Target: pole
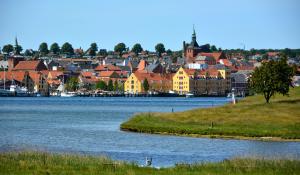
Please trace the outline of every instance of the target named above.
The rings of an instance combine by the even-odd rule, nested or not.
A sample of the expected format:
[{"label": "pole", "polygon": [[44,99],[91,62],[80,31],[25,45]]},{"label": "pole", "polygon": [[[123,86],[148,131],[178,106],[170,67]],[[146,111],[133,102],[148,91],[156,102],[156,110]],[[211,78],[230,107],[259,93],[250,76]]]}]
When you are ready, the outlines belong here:
[{"label": "pole", "polygon": [[[4,65],[4,90],[6,90],[6,85],[5,87],[6,81],[6,70]],[[7,55],[5,53],[4,61],[8,60],[6,58]]]}]

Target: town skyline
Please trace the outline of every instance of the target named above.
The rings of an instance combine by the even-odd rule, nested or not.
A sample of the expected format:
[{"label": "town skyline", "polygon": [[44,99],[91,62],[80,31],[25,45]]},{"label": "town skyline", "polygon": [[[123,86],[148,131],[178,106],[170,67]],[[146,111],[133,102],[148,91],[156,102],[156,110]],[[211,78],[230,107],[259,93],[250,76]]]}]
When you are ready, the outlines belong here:
[{"label": "town skyline", "polygon": [[[191,36],[193,26],[194,24],[199,44],[209,44],[226,49],[246,48],[247,51],[252,48],[259,49],[268,49],[299,48],[299,37],[300,23],[297,19],[300,13],[296,10],[299,4],[296,0],[283,1],[277,0],[270,5],[270,1],[258,2],[260,1],[242,2],[232,1],[221,2],[217,5],[207,2],[190,0],[186,2],[171,3],[171,1],[167,1],[159,3],[158,1],[138,3],[139,2],[121,2],[116,0],[111,2],[101,1],[102,2],[91,1],[87,2],[79,1],[70,5],[69,1],[60,2],[56,1],[50,1],[40,2],[33,0],[24,2],[10,1],[5,0],[0,2],[0,6],[2,26],[0,32],[2,38],[0,42],[1,47],[7,44],[13,44],[15,36],[24,49],[32,49],[37,50],[40,43],[45,42],[49,45],[56,42],[61,46],[64,42],[68,42],[72,44],[74,48],[79,48],[88,49],[91,43],[96,42],[99,48],[110,50],[118,43],[123,42],[130,48],[136,43],[140,43],[145,50],[154,51],[154,46],[158,43],[163,43],[167,49],[176,50],[182,50],[182,41],[189,41]],[[194,6],[186,5],[188,4],[195,4]],[[154,9],[155,13],[151,13]],[[190,11],[194,13],[187,13]]]}]

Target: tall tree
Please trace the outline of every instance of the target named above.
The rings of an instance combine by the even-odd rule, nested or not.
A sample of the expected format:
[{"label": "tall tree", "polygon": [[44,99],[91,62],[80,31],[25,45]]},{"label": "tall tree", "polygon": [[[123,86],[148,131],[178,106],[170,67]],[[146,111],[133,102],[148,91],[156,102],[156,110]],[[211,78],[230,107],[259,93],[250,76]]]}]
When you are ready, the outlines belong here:
[{"label": "tall tree", "polygon": [[145,92],[148,92],[149,88],[149,84],[147,79],[145,77],[145,80],[143,82],[143,88]]},{"label": "tall tree", "polygon": [[165,52],[165,49],[164,44],[160,43],[158,43],[155,47],[155,49],[159,57],[161,57],[161,54]]},{"label": "tall tree", "polygon": [[123,43],[119,43],[114,47],[114,51],[119,53],[120,57],[125,50],[126,52],[126,45]]},{"label": "tall tree", "polygon": [[133,47],[131,51],[135,53],[137,56],[141,51],[142,53],[143,49],[141,45],[142,44],[136,43]]},{"label": "tall tree", "polygon": [[96,87],[97,89],[106,90],[107,88],[107,86],[105,82],[101,80],[98,82],[97,81]]},{"label": "tall tree", "polygon": [[44,42],[40,44],[39,49],[40,54],[43,56],[47,55],[49,52],[47,43]]},{"label": "tall tree", "polygon": [[69,91],[76,91],[78,89],[79,83],[78,78],[76,77],[73,77],[69,78],[66,84],[66,89]]},{"label": "tall tree", "polygon": [[9,53],[13,52],[14,48],[11,44],[6,44],[8,45],[4,45],[2,49],[3,53],[5,53],[9,54]]},{"label": "tall tree", "polygon": [[113,82],[110,78],[109,80],[108,85],[107,87],[108,91],[113,91],[114,89]]},{"label": "tall tree", "polygon": [[118,91],[119,89],[119,85],[117,80],[115,80],[114,83],[114,91]]},{"label": "tall tree", "polygon": [[60,48],[58,44],[59,43],[53,43],[50,47],[50,52],[52,52],[54,54],[59,54],[60,50]]},{"label": "tall tree", "polygon": [[96,56],[97,50],[98,52],[98,47],[96,43],[92,43],[90,46],[88,55],[89,54],[91,56]]},{"label": "tall tree", "polygon": [[269,103],[271,97],[275,95],[277,93],[284,95],[288,95],[289,90],[289,86],[291,85],[294,72],[293,68],[291,67],[287,64],[287,60],[285,56],[282,56],[279,61],[274,61],[272,60],[268,62],[262,63],[262,66],[256,68],[251,77],[250,81],[250,85],[253,90],[257,93],[261,93],[263,94],[267,104],[268,103]]},{"label": "tall tree", "polygon": [[73,55],[74,54],[74,50],[71,44],[67,42],[63,44],[61,48],[61,52],[64,54]]}]

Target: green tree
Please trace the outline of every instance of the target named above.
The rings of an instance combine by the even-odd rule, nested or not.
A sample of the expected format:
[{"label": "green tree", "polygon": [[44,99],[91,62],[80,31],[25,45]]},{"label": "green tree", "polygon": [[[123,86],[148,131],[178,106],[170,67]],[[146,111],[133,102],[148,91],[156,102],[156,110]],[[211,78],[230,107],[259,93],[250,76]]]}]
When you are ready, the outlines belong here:
[{"label": "green tree", "polygon": [[27,49],[26,49],[24,53],[25,56],[33,56],[34,54],[31,50]]},{"label": "green tree", "polygon": [[168,56],[171,56],[173,52],[171,51],[173,50],[168,49],[166,52]]},{"label": "green tree", "polygon": [[98,55],[106,57],[108,54],[106,49],[100,49],[98,53]]},{"label": "green tree", "polygon": [[118,81],[116,79],[114,82],[114,91],[118,91],[119,89]]},{"label": "green tree", "polygon": [[76,91],[78,89],[79,83],[78,78],[76,77],[73,77],[69,78],[66,84],[66,89],[69,91]]},{"label": "green tree", "polygon": [[165,49],[164,44],[160,43],[158,43],[155,47],[155,49],[159,57],[161,57],[161,54],[165,52]]},{"label": "green tree", "polygon": [[107,86],[105,82],[101,80],[96,84],[96,88],[98,89],[105,90],[107,89]]},{"label": "green tree", "polygon": [[143,49],[141,45],[142,44],[136,43],[133,47],[131,51],[135,53],[137,56],[141,51],[142,53]]},{"label": "green tree", "polygon": [[143,82],[143,87],[145,92],[148,92],[149,88],[149,84],[147,79],[145,77],[145,80]]},{"label": "green tree", "polygon": [[60,50],[60,48],[58,44],[57,43],[53,43],[50,47],[50,52],[52,52],[54,54],[59,54]]},{"label": "green tree", "polygon": [[110,79],[109,78],[108,86],[107,87],[108,91],[113,91],[114,89],[113,81]]},{"label": "green tree", "polygon": [[282,56],[279,61],[274,61],[272,60],[268,62],[262,63],[262,66],[256,68],[251,77],[250,81],[250,85],[254,92],[263,94],[267,104],[268,103],[269,103],[271,97],[275,95],[277,93],[284,95],[288,95],[289,90],[289,86],[291,85],[293,74],[294,76],[294,71],[292,67],[291,67],[287,64],[287,60],[285,56]]},{"label": "green tree", "polygon": [[11,44],[6,44],[8,45],[4,45],[2,49],[3,53],[5,53],[9,54],[9,53],[13,52],[14,48]]},{"label": "green tree", "polygon": [[114,47],[114,51],[119,53],[120,57],[122,54],[126,49],[126,45],[123,43],[119,43]]},{"label": "green tree", "polygon": [[214,52],[218,51],[216,46],[214,45],[212,45],[210,49],[213,53]]},{"label": "green tree", "polygon": [[40,44],[39,49],[40,54],[43,56],[47,55],[49,52],[47,43],[44,42]]},{"label": "green tree", "polygon": [[92,43],[90,46],[88,55],[89,54],[91,56],[96,56],[97,50],[98,52],[98,47],[96,43]]},{"label": "green tree", "polygon": [[67,42],[63,44],[61,48],[61,52],[64,54],[73,55],[74,54],[74,50],[71,44]]}]

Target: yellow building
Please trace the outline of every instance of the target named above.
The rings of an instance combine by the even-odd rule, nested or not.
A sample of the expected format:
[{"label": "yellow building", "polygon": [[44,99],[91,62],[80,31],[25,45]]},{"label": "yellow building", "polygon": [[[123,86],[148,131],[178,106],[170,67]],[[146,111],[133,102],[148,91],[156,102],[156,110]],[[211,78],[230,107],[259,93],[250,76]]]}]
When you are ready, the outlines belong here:
[{"label": "yellow building", "polygon": [[127,78],[127,80],[125,82],[124,87],[124,91],[128,93],[135,94],[141,93],[142,91],[142,81],[139,80],[137,76],[133,73]]},{"label": "yellow building", "polygon": [[177,72],[173,77],[173,91],[181,95],[183,94],[192,93],[196,95],[226,95],[229,91],[230,93],[230,73],[231,72],[226,69],[222,69],[218,70],[214,68],[210,68],[206,70],[201,70],[201,71],[193,69],[186,69],[180,68]]},{"label": "yellow building", "polygon": [[194,84],[193,82],[193,78],[196,72],[196,70],[192,69],[184,69],[181,67],[175,74],[173,77],[173,91],[179,94],[186,94],[192,91],[193,91]]},{"label": "yellow building", "polygon": [[128,93],[133,94],[145,93],[145,91],[143,87],[143,82],[147,79],[149,86],[149,91],[152,92],[167,92],[171,90],[172,88],[172,74],[168,74],[150,73],[134,72],[136,73],[132,73],[126,81],[124,87],[124,91]]}]

